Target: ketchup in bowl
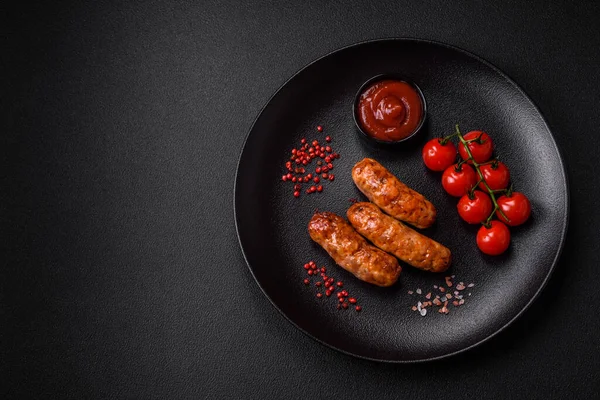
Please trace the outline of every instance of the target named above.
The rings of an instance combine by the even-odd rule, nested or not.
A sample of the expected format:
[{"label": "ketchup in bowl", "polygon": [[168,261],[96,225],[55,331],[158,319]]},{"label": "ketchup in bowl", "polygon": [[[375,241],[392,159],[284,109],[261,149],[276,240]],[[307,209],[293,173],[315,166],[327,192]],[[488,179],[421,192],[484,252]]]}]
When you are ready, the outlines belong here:
[{"label": "ketchup in bowl", "polygon": [[372,80],[364,85],[359,95],[358,102],[355,106],[357,125],[367,135],[382,142],[397,142],[407,138],[417,132],[424,122],[425,114],[425,103],[421,92],[416,86],[405,81],[381,78]]}]

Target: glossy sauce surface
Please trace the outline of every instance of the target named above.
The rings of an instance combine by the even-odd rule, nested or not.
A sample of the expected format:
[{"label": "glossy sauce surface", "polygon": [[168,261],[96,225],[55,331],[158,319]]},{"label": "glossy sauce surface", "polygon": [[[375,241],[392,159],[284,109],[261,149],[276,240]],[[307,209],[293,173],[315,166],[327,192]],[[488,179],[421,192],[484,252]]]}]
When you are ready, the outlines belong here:
[{"label": "glossy sauce surface", "polygon": [[398,141],[411,135],[418,127],[423,117],[423,103],[419,94],[413,86],[404,81],[392,80],[382,80],[370,85],[360,96],[359,103],[357,108],[358,118],[363,129],[369,136],[382,141]]}]

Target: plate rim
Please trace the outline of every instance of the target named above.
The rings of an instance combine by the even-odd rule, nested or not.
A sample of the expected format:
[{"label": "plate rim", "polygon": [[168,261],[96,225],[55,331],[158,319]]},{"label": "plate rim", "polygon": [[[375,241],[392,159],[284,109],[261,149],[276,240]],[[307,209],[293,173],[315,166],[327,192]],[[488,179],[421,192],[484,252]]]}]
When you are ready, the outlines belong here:
[{"label": "plate rim", "polygon": [[[394,364],[406,364],[423,363],[451,357],[468,351],[489,341],[504,331],[525,313],[538,298],[547,285],[558,264],[563,252],[569,225],[570,207],[570,187],[564,159],[555,137],[544,115],[538,107],[522,88],[509,76],[489,61],[471,52],[460,47],[435,40],[410,37],[388,37],[361,41],[337,48],[317,58],[300,68],[281,84],[261,108],[252,123],[245,136],[236,166],[233,190],[233,209],[237,240],[247,267],[261,291],[275,309],[290,323],[297,329],[310,338],[323,345],[344,354],[357,358],[376,362]],[[432,357],[407,360],[400,360],[376,358],[353,353],[326,342],[310,333],[301,327],[279,308],[265,290],[257,278],[248,260],[240,234],[237,207],[237,190],[241,161],[250,136],[256,124],[263,113],[272,101],[286,85],[306,69],[318,62],[334,54],[351,48],[369,44],[389,41],[425,43],[444,47],[456,51],[473,58],[490,68],[509,82],[527,101],[539,115],[545,127],[549,133],[561,167],[561,173],[564,181],[565,203],[563,221],[559,246],[551,266],[538,289],[518,313],[502,326],[486,337],[470,345],[455,351]]]}]

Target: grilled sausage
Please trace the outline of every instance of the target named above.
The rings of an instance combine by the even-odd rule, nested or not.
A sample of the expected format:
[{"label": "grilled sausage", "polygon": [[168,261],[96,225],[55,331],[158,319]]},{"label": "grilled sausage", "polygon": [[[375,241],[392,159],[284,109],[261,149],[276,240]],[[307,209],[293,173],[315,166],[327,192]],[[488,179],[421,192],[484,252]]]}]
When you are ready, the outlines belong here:
[{"label": "grilled sausage", "polygon": [[411,189],[401,182],[383,166],[373,159],[365,158],[356,164],[353,168],[352,173],[352,177],[359,190],[372,202],[378,206],[386,213],[402,221],[404,221],[418,228],[426,228],[430,226],[434,223],[436,216],[436,211],[434,206],[422,195]]},{"label": "grilled sausage", "polygon": [[325,249],[338,265],[350,272],[363,281],[380,286],[392,286],[397,280],[402,269],[396,258],[371,245],[350,226],[342,217],[330,212],[316,212],[309,223],[308,228],[311,238]]},{"label": "grilled sausage", "polygon": [[419,269],[434,272],[443,272],[449,267],[451,260],[451,253],[449,249],[437,242],[417,232],[395,219],[385,214],[374,204],[367,202],[362,202],[353,204],[347,211],[348,220],[357,231],[379,248],[394,255],[403,261]]}]

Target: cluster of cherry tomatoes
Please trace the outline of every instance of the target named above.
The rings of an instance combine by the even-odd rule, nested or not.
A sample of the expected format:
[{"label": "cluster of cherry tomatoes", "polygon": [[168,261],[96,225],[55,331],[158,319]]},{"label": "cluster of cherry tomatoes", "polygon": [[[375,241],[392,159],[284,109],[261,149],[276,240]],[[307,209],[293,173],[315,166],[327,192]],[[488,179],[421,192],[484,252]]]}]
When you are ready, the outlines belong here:
[{"label": "cluster of cherry tomatoes", "polygon": [[[477,234],[477,245],[482,252],[489,255],[498,255],[506,251],[510,243],[510,233],[508,226],[518,226],[527,221],[531,212],[531,206],[528,198],[522,193],[513,191],[509,188],[510,178],[510,171],[504,163],[492,158],[494,147],[492,139],[487,133],[480,131],[472,131],[462,136],[457,125],[455,134],[445,138],[432,139],[423,147],[422,156],[425,164],[430,170],[442,172],[442,185],[445,191],[452,196],[460,198],[457,207],[460,217],[469,224],[483,224]],[[450,138],[456,135],[459,139],[458,150]],[[456,162],[458,153],[461,159]],[[495,215],[498,220],[492,220]]]}]

